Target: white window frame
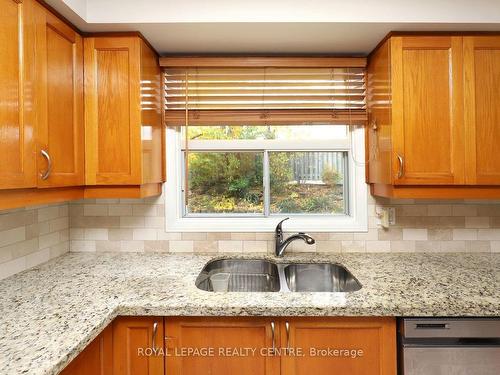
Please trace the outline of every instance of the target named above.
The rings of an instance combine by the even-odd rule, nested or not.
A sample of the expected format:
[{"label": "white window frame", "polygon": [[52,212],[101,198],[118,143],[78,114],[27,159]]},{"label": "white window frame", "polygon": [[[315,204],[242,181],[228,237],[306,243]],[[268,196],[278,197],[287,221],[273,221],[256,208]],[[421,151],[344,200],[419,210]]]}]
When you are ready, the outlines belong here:
[{"label": "white window frame", "polygon": [[[289,140],[259,140],[259,151],[263,148],[270,151],[289,150],[296,145],[296,149],[302,151],[347,151],[348,157],[348,189],[349,215],[297,215],[289,214],[266,216],[232,216],[214,215],[200,216],[196,215],[184,216],[183,199],[183,174],[184,170],[182,153],[184,140],[179,130],[174,128],[167,128],[166,137],[167,163],[167,181],[164,187],[164,195],[166,199],[166,232],[272,232],[279,221],[287,217],[292,218],[286,222],[286,231],[333,232],[366,232],[368,228],[368,213],[367,186],[364,179],[365,175],[364,161],[365,157],[365,148],[364,127],[353,127],[345,140],[310,140],[306,142]],[[192,140],[189,144],[190,151],[194,151],[198,148],[218,150],[222,148],[233,148],[239,150],[255,150],[255,141],[238,141],[215,140],[209,142]],[[265,142],[270,143],[267,148]]]}]

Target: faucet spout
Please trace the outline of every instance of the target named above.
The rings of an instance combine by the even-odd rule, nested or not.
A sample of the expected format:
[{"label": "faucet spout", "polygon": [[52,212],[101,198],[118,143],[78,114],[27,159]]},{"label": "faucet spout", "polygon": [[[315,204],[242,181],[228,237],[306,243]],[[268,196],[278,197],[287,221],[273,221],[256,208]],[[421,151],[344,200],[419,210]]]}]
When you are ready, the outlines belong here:
[{"label": "faucet spout", "polygon": [[291,236],[284,240],[283,235],[282,225],[283,221],[287,220],[289,218],[286,218],[279,223],[276,228],[275,233],[275,255],[278,257],[284,257],[284,252],[290,243],[296,240],[303,240],[306,244],[311,245],[315,243],[314,238],[304,233],[300,232],[297,234]]}]

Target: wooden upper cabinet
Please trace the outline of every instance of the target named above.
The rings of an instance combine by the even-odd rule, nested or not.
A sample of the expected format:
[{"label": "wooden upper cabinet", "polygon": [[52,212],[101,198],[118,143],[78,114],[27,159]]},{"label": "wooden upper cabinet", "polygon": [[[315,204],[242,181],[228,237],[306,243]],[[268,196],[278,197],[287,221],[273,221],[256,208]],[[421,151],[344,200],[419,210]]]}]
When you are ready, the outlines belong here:
[{"label": "wooden upper cabinet", "polygon": [[78,186],[84,184],[84,134],[83,101],[83,44],[81,36],[66,24],[43,7],[39,6],[40,10],[39,34],[39,57],[37,63],[39,71],[39,120],[37,136],[38,150],[38,187]]},{"label": "wooden upper cabinet", "polygon": [[162,182],[162,139],[160,77],[157,55],[138,37],[91,37],[84,40],[85,58],[85,110],[86,132],[86,185],[137,185]]},{"label": "wooden upper cabinet", "polygon": [[392,114],[393,140],[392,172],[395,184],[418,185],[460,185],[465,183],[464,174],[464,147],[462,37],[436,36],[438,37],[391,37]]},{"label": "wooden upper cabinet", "polygon": [[[279,323],[269,318],[165,318],[165,344],[168,356],[165,357],[166,363],[166,374],[173,375],[202,375],[211,374],[268,375],[280,373],[280,363],[279,356],[266,355],[271,348],[280,348]],[[182,356],[181,348],[212,348],[214,353],[207,355],[198,355]],[[256,353],[239,351],[247,348],[254,348]],[[229,349],[229,353],[225,355],[218,350]],[[239,350],[236,354],[230,350]]]},{"label": "wooden upper cabinet", "polygon": [[0,153],[0,189],[28,188],[36,186],[35,142],[36,116],[35,110],[36,104],[33,88],[35,81],[35,49],[34,4],[30,1],[23,2],[12,0],[0,0],[1,13],[0,18]]},{"label": "wooden upper cabinet", "polygon": [[109,375],[113,374],[113,370],[112,366],[113,362],[113,334],[111,324],[81,352],[61,373],[61,375]]},{"label": "wooden upper cabinet", "polygon": [[164,375],[164,357],[161,355],[147,355],[147,350],[155,349],[162,350],[164,347],[164,331],[163,318],[153,317],[119,317],[113,321],[112,325],[113,333],[113,375]]},{"label": "wooden upper cabinet", "polygon": [[479,185],[500,185],[500,154],[498,150],[500,135],[500,36],[477,36],[475,37],[464,37],[465,114],[466,142],[466,180],[468,184]]},{"label": "wooden upper cabinet", "polygon": [[[292,318],[288,321],[283,321],[281,325],[281,339],[282,347],[301,351],[302,355],[281,355],[282,365],[282,373],[288,375],[307,375],[311,374],[320,375],[338,374],[361,375],[396,375],[396,326],[394,318]],[[334,350],[344,350],[335,354]]]}]

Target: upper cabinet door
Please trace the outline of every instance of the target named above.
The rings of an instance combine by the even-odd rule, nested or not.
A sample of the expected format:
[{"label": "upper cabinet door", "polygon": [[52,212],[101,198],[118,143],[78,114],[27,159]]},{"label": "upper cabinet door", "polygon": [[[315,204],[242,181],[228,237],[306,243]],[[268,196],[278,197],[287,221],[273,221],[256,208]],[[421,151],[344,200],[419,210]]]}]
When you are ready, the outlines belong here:
[{"label": "upper cabinet door", "polygon": [[478,185],[500,185],[500,154],[498,148],[500,136],[500,36],[481,36],[479,37],[464,37],[465,105],[466,143],[466,156],[467,184]]},{"label": "upper cabinet door", "polygon": [[26,188],[36,186],[36,174],[34,133],[36,116],[34,112],[35,106],[33,94],[34,74],[34,26],[33,3],[10,0],[0,0],[0,142],[0,189]]},{"label": "upper cabinet door", "polygon": [[132,37],[98,37],[94,38],[85,38],[84,44],[85,98],[86,144],[86,185],[137,185],[142,183],[141,164],[141,123],[140,80],[140,39]]},{"label": "upper cabinet door", "polygon": [[463,90],[462,37],[428,37],[417,36],[413,37],[391,37],[392,72],[393,144],[392,169],[394,184],[415,185],[464,184],[464,155]]},{"label": "upper cabinet door", "polygon": [[38,134],[38,187],[74,186],[84,184],[84,136],[83,101],[83,45],[81,36],[51,13],[41,7],[41,20],[39,28],[39,68],[40,118]]}]

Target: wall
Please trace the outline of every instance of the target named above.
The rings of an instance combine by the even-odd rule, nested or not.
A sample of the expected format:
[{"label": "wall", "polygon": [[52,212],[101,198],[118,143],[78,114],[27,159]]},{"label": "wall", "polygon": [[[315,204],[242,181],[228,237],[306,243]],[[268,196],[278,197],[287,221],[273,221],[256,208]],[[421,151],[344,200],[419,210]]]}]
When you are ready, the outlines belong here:
[{"label": "wall", "polygon": [[[293,242],[290,251],[332,252],[500,252],[500,202],[472,201],[425,201],[403,200],[393,201],[369,197],[369,233],[310,233],[316,240],[316,245],[308,246],[300,241]],[[164,198],[160,197],[141,200],[87,200],[70,203],[71,241],[71,251],[147,251],[215,253],[220,252],[273,252],[273,233],[165,233],[164,228]],[[376,208],[385,205],[396,207],[396,224],[387,230],[377,228]]]},{"label": "wall", "polygon": [[0,211],[0,279],[40,264],[69,251],[69,228],[68,203],[55,205],[34,207]]}]

